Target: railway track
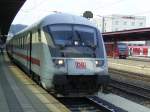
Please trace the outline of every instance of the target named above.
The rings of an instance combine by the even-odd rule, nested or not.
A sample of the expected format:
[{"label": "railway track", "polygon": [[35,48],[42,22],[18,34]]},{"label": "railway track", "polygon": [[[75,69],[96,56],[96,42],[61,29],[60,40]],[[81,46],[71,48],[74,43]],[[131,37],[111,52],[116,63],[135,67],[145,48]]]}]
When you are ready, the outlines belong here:
[{"label": "railway track", "polygon": [[130,94],[136,95],[147,99],[150,100],[150,89],[142,87],[140,87],[136,85],[125,82],[121,82],[121,81],[115,79],[111,79],[111,83],[108,85],[111,87],[118,89],[127,93]]},{"label": "railway track", "polygon": [[[120,70],[112,69],[114,68],[109,68],[109,72],[110,76],[112,74],[118,74],[118,75],[127,77],[135,79],[142,80],[148,82],[150,82],[150,76],[148,75],[135,73],[127,71]],[[132,75],[131,76],[131,74],[132,74]]]},{"label": "railway track", "polygon": [[150,58],[143,59],[137,58],[127,58],[127,60],[139,61],[146,62],[150,62]]},{"label": "railway track", "polygon": [[71,110],[69,111],[76,112],[128,112],[124,110],[123,110],[120,108],[116,107],[113,105],[103,100],[96,96],[93,96],[89,97],[68,97],[56,98],[67,107]]}]

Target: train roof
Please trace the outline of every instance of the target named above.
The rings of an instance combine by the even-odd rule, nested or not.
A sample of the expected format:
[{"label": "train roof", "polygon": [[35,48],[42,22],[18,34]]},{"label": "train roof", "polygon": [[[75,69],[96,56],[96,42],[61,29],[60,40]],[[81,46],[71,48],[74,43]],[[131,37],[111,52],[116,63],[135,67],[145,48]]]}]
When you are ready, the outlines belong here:
[{"label": "train roof", "polygon": [[56,14],[52,14],[45,17],[36,23],[28,27],[17,33],[18,34],[22,33],[35,28],[37,27],[41,27],[40,28],[48,25],[57,24],[80,24],[89,26],[97,28],[96,27],[96,25],[86,18],[81,16],[71,15],[73,14],[59,13],[54,13]]},{"label": "train roof", "polygon": [[71,15],[72,14],[59,13],[55,13],[57,14],[53,14],[45,17],[41,22],[42,24],[41,25],[45,26],[49,24],[49,25],[54,24],[81,24],[90,26],[95,27],[96,27],[93,23],[86,18],[81,16]]}]

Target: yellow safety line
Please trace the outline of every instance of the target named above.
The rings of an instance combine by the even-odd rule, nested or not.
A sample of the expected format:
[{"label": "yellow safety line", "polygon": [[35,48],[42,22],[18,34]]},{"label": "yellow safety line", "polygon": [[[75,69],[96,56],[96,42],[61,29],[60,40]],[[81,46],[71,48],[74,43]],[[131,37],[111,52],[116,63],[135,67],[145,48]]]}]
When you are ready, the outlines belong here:
[{"label": "yellow safety line", "polygon": [[[34,82],[22,71],[17,67],[15,66],[9,66],[10,69],[15,77],[16,77],[29,89],[30,89],[31,92],[36,96],[37,96],[40,101],[44,104],[45,104],[48,109],[52,112],[70,112],[70,110],[63,105],[57,100],[42,88],[40,87]],[[9,62],[10,61],[7,55],[5,55],[5,61]]]}]

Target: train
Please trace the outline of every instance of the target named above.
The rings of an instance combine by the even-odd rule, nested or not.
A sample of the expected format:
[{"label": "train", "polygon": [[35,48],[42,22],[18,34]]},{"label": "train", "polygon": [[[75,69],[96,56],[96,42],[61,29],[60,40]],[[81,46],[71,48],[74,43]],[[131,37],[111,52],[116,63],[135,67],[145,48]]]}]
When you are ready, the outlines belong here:
[{"label": "train", "polygon": [[126,43],[118,42],[117,43],[111,42],[105,42],[105,46],[108,58],[109,57],[118,58],[122,59],[126,59],[129,55],[128,45]]},{"label": "train", "polygon": [[129,51],[129,55],[132,56],[137,56],[146,57],[150,57],[150,46],[142,45],[143,46],[135,45],[132,45],[128,46]]},{"label": "train", "polygon": [[28,27],[14,35],[13,38],[8,41],[6,46],[7,50],[7,53],[11,60],[15,63],[22,69],[35,81],[40,85],[47,90],[56,94],[60,94],[65,96],[73,94],[78,95],[82,94],[85,95],[90,95],[95,94],[101,89],[109,83],[110,76],[108,75],[108,71],[107,58],[103,38],[98,28],[90,21],[86,18],[79,16],[63,13],[58,13],[54,14],[51,14],[45,17],[36,23]]}]

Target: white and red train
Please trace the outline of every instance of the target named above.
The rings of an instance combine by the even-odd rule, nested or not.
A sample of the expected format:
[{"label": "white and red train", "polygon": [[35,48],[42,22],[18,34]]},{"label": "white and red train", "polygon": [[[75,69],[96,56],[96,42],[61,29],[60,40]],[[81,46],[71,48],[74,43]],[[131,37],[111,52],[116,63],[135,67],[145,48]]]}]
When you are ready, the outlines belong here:
[{"label": "white and red train", "polygon": [[100,32],[96,26],[92,24],[89,20],[83,17],[60,13],[56,14],[53,14],[46,17],[37,23],[29,27],[15,35],[12,39],[7,42],[7,50],[8,54],[12,60],[21,67],[24,71],[28,72],[29,76],[31,77],[39,83],[46,89],[51,91],[53,90],[61,94],[67,95],[70,93],[78,93],[93,94],[98,92],[100,87],[102,87],[108,83],[109,79],[107,62],[104,44],[102,36]]}]

